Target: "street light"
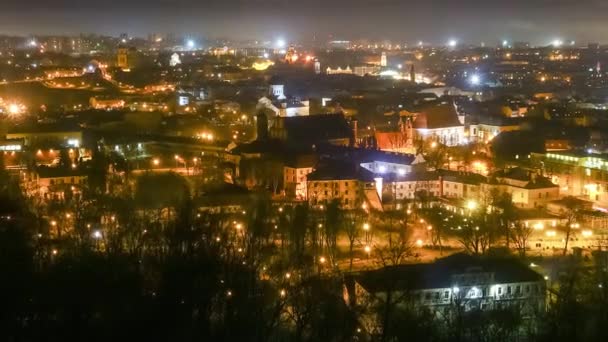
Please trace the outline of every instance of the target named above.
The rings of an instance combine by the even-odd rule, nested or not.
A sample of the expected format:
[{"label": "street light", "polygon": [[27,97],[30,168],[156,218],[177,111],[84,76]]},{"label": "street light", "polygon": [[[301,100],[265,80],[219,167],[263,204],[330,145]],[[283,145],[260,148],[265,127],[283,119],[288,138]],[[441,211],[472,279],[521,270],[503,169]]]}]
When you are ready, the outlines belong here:
[{"label": "street light", "polygon": [[473,200],[469,200],[466,205],[467,207],[467,209],[471,210],[475,210],[477,207],[477,203]]}]

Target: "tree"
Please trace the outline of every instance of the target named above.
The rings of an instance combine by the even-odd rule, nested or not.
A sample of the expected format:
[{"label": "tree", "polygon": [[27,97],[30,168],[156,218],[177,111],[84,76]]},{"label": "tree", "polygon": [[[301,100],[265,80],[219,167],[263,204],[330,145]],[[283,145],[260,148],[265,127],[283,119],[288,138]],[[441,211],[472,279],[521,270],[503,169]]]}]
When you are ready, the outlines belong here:
[{"label": "tree", "polygon": [[513,241],[521,257],[525,257],[526,253],[527,245],[530,237],[533,231],[533,228],[528,226],[520,221],[516,221],[512,226],[512,234]]},{"label": "tree", "polygon": [[464,219],[459,226],[459,241],[467,252],[476,255],[483,254],[490,248],[491,242],[491,230],[484,214],[477,214]]},{"label": "tree", "polygon": [[343,229],[347,237],[349,244],[349,271],[352,271],[353,266],[354,250],[355,243],[361,234],[362,228],[361,215],[358,210],[351,210],[344,213],[343,224]]},{"label": "tree", "polygon": [[335,262],[337,250],[337,238],[340,228],[341,221],[343,220],[342,209],[341,211],[339,200],[336,199],[329,202],[326,207],[325,214],[325,223],[323,229],[325,239],[325,244],[327,248],[332,264]]},{"label": "tree", "polygon": [[441,254],[443,247],[443,241],[449,230],[457,222],[457,218],[455,218],[453,213],[441,207],[436,208],[421,209],[420,216],[424,217],[424,218],[428,224],[428,230],[431,235],[431,242],[434,247],[438,247]]},{"label": "tree", "polygon": [[565,229],[566,235],[564,244],[563,255],[566,255],[568,250],[568,246],[572,233],[572,229],[575,223],[576,223],[581,219],[582,213],[582,202],[578,199],[574,197],[566,197],[561,201],[565,207],[560,211],[562,218],[566,220]]}]

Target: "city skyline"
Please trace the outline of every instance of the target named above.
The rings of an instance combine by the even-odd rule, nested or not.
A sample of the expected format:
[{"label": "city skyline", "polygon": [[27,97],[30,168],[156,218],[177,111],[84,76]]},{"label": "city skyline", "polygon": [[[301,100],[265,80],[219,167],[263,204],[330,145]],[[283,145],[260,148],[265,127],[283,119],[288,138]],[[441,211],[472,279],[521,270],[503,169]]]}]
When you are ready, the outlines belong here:
[{"label": "city skyline", "polygon": [[0,32],[7,34],[64,34],[93,33],[117,35],[124,32],[134,36],[144,36],[153,32],[167,32],[198,35],[214,38],[251,39],[285,39],[289,41],[341,39],[385,39],[414,42],[420,40],[437,44],[453,39],[463,43],[492,45],[503,40],[514,41],[528,41],[536,45],[545,45],[556,39],[581,42],[603,42],[608,29],[603,27],[601,13],[607,6],[600,1],[585,0],[574,3],[562,0],[515,1],[505,5],[497,1],[460,1],[456,3],[443,0],[434,0],[420,4],[412,2],[355,0],[351,1],[336,0],[327,2],[309,1],[304,3],[264,0],[249,2],[235,0],[198,2],[193,0],[167,1],[156,0],[147,2],[133,0],[120,2],[110,1],[83,4],[73,0],[60,0],[52,3],[36,0],[21,2],[10,0],[0,4]]}]

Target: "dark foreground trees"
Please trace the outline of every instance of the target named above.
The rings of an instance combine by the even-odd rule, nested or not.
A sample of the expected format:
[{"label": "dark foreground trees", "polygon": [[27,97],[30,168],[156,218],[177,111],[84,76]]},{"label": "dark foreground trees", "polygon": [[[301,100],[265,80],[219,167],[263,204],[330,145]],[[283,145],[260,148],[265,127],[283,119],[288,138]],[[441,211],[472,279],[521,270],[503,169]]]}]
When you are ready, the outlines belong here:
[{"label": "dark foreground trees", "polygon": [[[592,340],[606,337],[603,328],[608,323],[605,266],[573,276],[554,296],[547,315],[542,318],[541,329],[528,334],[520,333],[526,326],[516,313],[504,312],[453,315],[448,319],[408,305],[406,299],[396,295],[387,300],[364,306],[351,305],[344,297],[344,274],[327,262],[320,265],[319,250],[334,248],[335,230],[361,227],[363,220],[356,213],[319,214],[303,205],[278,207],[261,196],[241,213],[204,213],[196,210],[196,199],[186,194],[165,200],[147,198],[144,192],[153,190],[154,182],[140,183],[140,203],[133,198],[84,194],[82,214],[65,222],[67,228],[60,237],[47,230],[11,181],[0,176],[0,202],[6,203],[0,216],[0,341],[356,341],[495,341],[524,340]],[[395,233],[386,248],[377,251],[386,265],[400,264],[410,247]],[[171,205],[171,215],[156,215],[149,212],[166,211],[166,205]],[[330,226],[329,232],[318,232],[319,222]],[[97,220],[89,229],[88,223]]]}]

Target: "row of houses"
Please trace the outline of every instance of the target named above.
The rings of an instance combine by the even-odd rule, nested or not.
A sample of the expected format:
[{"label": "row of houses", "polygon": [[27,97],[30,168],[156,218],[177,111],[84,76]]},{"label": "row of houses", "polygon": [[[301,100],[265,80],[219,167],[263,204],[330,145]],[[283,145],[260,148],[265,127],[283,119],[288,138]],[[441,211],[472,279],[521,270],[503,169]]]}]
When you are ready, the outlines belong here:
[{"label": "row of houses", "polygon": [[284,182],[287,196],[292,196],[300,200],[307,200],[312,204],[324,203],[338,199],[345,208],[354,208],[369,200],[369,196],[365,195],[366,190],[375,189],[380,203],[415,199],[420,195],[452,199],[467,199],[485,201],[492,191],[496,191],[510,194],[515,205],[524,209],[528,209],[545,207],[548,202],[559,199],[559,187],[548,178],[537,173],[520,168],[510,168],[498,171],[488,176],[475,173],[442,169],[431,171],[421,170],[411,171],[412,164],[393,165],[398,172],[386,172],[383,160],[369,163],[362,163],[357,165],[332,163],[315,165],[312,161],[304,164],[284,166]]}]

